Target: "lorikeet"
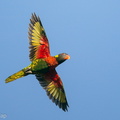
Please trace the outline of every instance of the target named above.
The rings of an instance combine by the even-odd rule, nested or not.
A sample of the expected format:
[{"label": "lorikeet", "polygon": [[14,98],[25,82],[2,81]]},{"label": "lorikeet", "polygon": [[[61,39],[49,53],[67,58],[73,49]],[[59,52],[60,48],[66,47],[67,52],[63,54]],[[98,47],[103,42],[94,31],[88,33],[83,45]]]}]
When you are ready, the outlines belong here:
[{"label": "lorikeet", "polygon": [[70,59],[70,56],[68,54],[64,53],[59,54],[54,56],[51,56],[50,53],[49,43],[44,29],[40,20],[39,15],[38,18],[34,12],[31,17],[29,26],[29,30],[28,34],[30,47],[29,46],[30,52],[29,57],[31,61],[31,64],[18,72],[8,77],[5,81],[7,83],[17,79],[28,75],[31,74],[35,75],[41,85],[46,91],[47,94],[51,100],[63,110],[66,111],[69,106],[67,101],[64,89],[63,84],[60,77],[57,73],[55,69],[58,65],[65,61],[65,60]]}]

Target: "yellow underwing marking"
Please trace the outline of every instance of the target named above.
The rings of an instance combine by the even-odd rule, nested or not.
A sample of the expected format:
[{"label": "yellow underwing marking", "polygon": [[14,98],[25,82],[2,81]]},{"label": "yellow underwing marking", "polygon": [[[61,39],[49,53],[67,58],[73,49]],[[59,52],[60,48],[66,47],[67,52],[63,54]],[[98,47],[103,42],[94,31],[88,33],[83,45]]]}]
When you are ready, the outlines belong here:
[{"label": "yellow underwing marking", "polygon": [[57,88],[56,93],[55,99],[58,99],[59,93],[58,95],[59,91]]},{"label": "yellow underwing marking", "polygon": [[55,88],[55,90],[53,94],[52,93],[53,97],[55,97],[56,100],[56,98],[57,88]]},{"label": "yellow underwing marking", "polygon": [[56,99],[58,99],[58,101],[62,102],[60,103],[65,103],[66,102],[65,95],[62,91],[53,84],[53,82],[51,82],[47,87],[47,92],[48,90],[50,94]]},{"label": "yellow underwing marking", "polygon": [[50,94],[53,94],[56,88],[52,88],[54,89],[51,89]]}]

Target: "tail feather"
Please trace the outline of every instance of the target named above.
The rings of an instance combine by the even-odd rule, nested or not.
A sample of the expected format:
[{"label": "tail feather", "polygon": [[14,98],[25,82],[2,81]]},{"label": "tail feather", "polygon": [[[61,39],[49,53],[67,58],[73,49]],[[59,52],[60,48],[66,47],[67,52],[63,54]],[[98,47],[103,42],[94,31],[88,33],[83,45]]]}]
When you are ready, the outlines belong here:
[{"label": "tail feather", "polygon": [[29,74],[26,74],[24,70],[20,70],[20,71],[8,77],[5,81],[5,83],[7,83],[13,81],[17,79],[25,76]]}]

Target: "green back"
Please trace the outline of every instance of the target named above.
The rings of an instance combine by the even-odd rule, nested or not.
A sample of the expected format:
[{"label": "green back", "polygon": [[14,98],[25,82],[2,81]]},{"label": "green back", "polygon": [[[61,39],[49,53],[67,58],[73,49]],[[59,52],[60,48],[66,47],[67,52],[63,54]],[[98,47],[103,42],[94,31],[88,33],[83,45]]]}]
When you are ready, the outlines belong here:
[{"label": "green back", "polygon": [[48,71],[49,69],[48,65],[44,59],[38,59],[34,60],[31,64],[31,68],[32,72],[38,72],[43,73]]}]

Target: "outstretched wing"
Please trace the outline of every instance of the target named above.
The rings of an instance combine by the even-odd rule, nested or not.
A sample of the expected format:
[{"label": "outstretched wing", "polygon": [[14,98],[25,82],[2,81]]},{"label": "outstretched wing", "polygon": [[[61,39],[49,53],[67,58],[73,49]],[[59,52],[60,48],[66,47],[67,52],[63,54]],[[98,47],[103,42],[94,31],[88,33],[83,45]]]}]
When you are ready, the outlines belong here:
[{"label": "outstretched wing", "polygon": [[51,70],[53,71],[50,71],[44,74],[40,75],[41,74],[36,74],[36,77],[43,88],[46,90],[47,94],[52,101],[57,105],[60,107],[58,108],[64,109],[62,110],[67,111],[67,107],[69,107],[66,97],[62,82],[59,76],[55,70]]},{"label": "outstretched wing", "polygon": [[50,56],[50,54],[49,43],[44,29],[41,22],[39,17],[37,17],[35,13],[33,14],[32,15],[32,16],[30,20],[29,29],[29,30],[28,34],[30,47],[28,48],[30,48],[30,52],[29,56],[31,61],[32,61],[36,59],[45,58]]}]

